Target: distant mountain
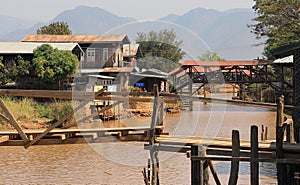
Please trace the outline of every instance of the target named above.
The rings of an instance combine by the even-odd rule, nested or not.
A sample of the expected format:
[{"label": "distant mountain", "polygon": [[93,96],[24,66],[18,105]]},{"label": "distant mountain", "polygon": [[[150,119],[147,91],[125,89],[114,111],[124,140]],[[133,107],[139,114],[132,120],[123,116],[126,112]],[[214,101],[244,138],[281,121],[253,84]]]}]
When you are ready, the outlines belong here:
[{"label": "distant mountain", "polygon": [[14,31],[18,29],[30,28],[31,27],[37,22],[28,20],[12,17],[8,16],[0,15],[0,34],[6,34],[10,32]]},{"label": "distant mountain", "polygon": [[[196,8],[182,15],[171,14],[158,20],[177,24],[186,28],[197,35],[199,37],[209,46],[211,50],[215,51],[222,57],[229,60],[232,59],[253,59],[261,56],[262,46],[254,47],[258,42],[247,26],[255,16],[254,12],[250,9],[234,9],[222,12],[216,10],[200,8]],[[110,30],[124,24],[137,21],[136,19],[120,17],[100,8],[84,6],[80,6],[73,9],[64,11],[47,23],[37,24],[27,29],[15,29],[15,31],[10,30],[10,33],[6,33],[1,40],[11,40],[18,41],[25,37],[28,33],[35,33],[38,28],[49,23],[57,21],[64,21],[69,24],[73,34],[104,34]],[[136,35],[135,32],[144,32],[143,27],[140,29],[132,29],[131,33],[124,33],[127,34]],[[197,52],[199,50],[195,47],[197,57],[203,53]],[[157,29],[163,29],[165,28],[159,25],[158,24]],[[29,24],[24,21],[24,25]],[[192,48],[194,43],[190,43]],[[124,30],[120,29],[119,32]]]},{"label": "distant mountain", "polygon": [[64,11],[61,13],[51,21],[49,22],[63,21],[67,22],[70,26],[70,29],[76,34],[102,34],[113,28],[121,25],[127,23],[136,21],[136,19],[132,18],[123,18],[115,15],[103,9],[95,7],[81,6],[78,7],[72,10],[68,10]]},{"label": "distant mountain", "polygon": [[4,38],[4,35],[8,34],[13,31],[18,30],[29,28],[33,26],[37,22],[28,20],[12,17],[8,16],[0,15],[0,38]]},{"label": "distant mountain", "polygon": [[260,57],[263,49],[262,46],[253,46],[260,42],[256,39],[254,34],[251,33],[247,25],[251,24],[251,21],[255,16],[254,12],[250,9],[234,9],[223,12],[218,11],[209,9],[198,8],[192,10],[181,16],[177,16],[173,15],[162,18],[161,20],[168,21],[184,26],[189,29],[196,34],[205,41],[211,50],[215,51],[222,57],[226,59],[250,59]]}]

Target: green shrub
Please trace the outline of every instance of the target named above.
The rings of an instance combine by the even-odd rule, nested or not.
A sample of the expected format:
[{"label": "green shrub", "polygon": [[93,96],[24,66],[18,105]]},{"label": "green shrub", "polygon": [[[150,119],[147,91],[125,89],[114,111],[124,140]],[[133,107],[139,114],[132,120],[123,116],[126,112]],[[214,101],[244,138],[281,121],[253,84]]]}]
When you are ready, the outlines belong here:
[{"label": "green shrub", "polygon": [[[37,102],[30,98],[24,98],[20,99],[9,97],[2,97],[2,99],[6,105],[17,121],[23,122],[23,123],[27,122],[28,123],[38,120],[45,120],[45,119],[49,121],[49,123],[53,123],[59,120],[64,116],[70,112],[72,111],[72,106],[70,101],[59,101],[55,100],[50,102],[40,103],[42,102]],[[0,129],[8,125],[8,123],[2,119],[0,119]],[[0,113],[4,114],[3,110],[0,110]]]}]

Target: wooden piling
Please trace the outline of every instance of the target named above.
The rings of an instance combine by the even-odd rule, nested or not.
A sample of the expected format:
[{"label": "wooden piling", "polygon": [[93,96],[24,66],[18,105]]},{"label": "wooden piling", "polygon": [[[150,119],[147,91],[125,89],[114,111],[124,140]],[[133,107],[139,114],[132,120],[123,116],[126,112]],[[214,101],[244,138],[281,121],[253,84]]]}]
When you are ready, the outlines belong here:
[{"label": "wooden piling", "polygon": [[[194,185],[208,185],[209,183],[208,167],[208,163],[207,161],[199,160],[194,160],[192,157],[191,160],[191,184]],[[202,145],[192,145],[191,150],[191,156],[206,157],[206,147],[205,147]]]},{"label": "wooden piling", "polygon": [[[276,127],[276,158],[278,159],[282,159],[283,157],[283,150],[284,132],[284,97],[282,96],[278,98],[277,105]],[[287,184],[288,179],[287,178],[287,168],[286,164],[281,163],[277,163],[277,179],[278,185],[282,185]]]},{"label": "wooden piling", "polygon": [[193,68],[189,67],[189,83],[188,87],[189,95],[189,111],[192,111],[193,110],[193,106],[192,95],[193,95],[192,88],[193,84],[192,75],[192,69]]},{"label": "wooden piling", "polygon": [[268,140],[268,127],[265,127],[264,138],[264,140]]},{"label": "wooden piling", "polygon": [[282,158],[283,156],[283,142],[284,130],[283,126],[284,118],[284,97],[282,96],[278,98],[277,104],[277,108],[276,125],[276,157],[278,158]]},{"label": "wooden piling", "polygon": [[150,157],[152,170],[151,185],[159,185],[159,171],[158,166],[159,168],[158,152],[156,149],[154,140],[155,138],[155,127],[159,125],[159,117],[158,119],[159,114],[159,110],[162,111],[164,111],[159,109],[159,98],[158,85],[156,84],[154,84],[154,100],[152,113],[151,126],[149,137],[149,145],[151,146],[150,151]]},{"label": "wooden piling", "polygon": [[[232,130],[232,157],[240,157],[240,140],[239,131],[235,130]],[[232,160],[231,163],[231,168],[229,182],[228,184],[231,185],[236,185],[238,180],[239,166],[239,161],[237,160]]]},{"label": "wooden piling", "polygon": [[261,133],[261,141],[264,141],[265,140],[264,135],[264,130],[265,132],[264,127],[264,125],[261,125],[262,130]]},{"label": "wooden piling", "polygon": [[[191,160],[191,185],[200,185],[200,160]],[[193,145],[191,148],[191,156],[198,156],[198,145]]]},{"label": "wooden piling", "polygon": [[259,164],[257,158],[258,160],[258,127],[256,126],[251,126],[251,144],[251,151],[250,153],[251,159],[255,159],[254,160],[250,162],[251,176],[251,185],[259,185]]}]

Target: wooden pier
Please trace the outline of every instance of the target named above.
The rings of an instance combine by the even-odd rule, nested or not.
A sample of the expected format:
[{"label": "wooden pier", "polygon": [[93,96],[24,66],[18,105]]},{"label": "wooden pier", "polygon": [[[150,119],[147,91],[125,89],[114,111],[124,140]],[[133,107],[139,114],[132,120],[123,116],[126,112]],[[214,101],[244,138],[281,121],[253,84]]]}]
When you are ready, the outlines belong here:
[{"label": "wooden pier", "polygon": [[[35,143],[35,145],[67,144],[90,143],[108,142],[121,141],[147,141],[148,135],[149,130],[150,132],[150,127],[140,126],[141,127],[135,126],[136,127],[100,128],[93,128],[85,129],[81,128],[63,129],[54,129],[48,132],[45,136]],[[19,134],[16,130],[10,130],[8,131],[0,131],[0,146],[24,146],[24,143]],[[30,141],[31,141],[39,135],[44,133],[44,130],[31,130],[23,130],[24,133]],[[164,127],[157,127],[156,130],[162,130]]]}]

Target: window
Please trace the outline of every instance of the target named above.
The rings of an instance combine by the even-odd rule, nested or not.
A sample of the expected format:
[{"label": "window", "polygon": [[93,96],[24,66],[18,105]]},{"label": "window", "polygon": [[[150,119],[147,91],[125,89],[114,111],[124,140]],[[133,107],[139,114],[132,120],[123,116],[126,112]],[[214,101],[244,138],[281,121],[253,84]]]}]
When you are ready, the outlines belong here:
[{"label": "window", "polygon": [[103,61],[107,61],[108,59],[108,48],[103,48]]},{"label": "window", "polygon": [[95,62],[95,48],[88,48],[87,51],[87,61],[90,62]]}]

